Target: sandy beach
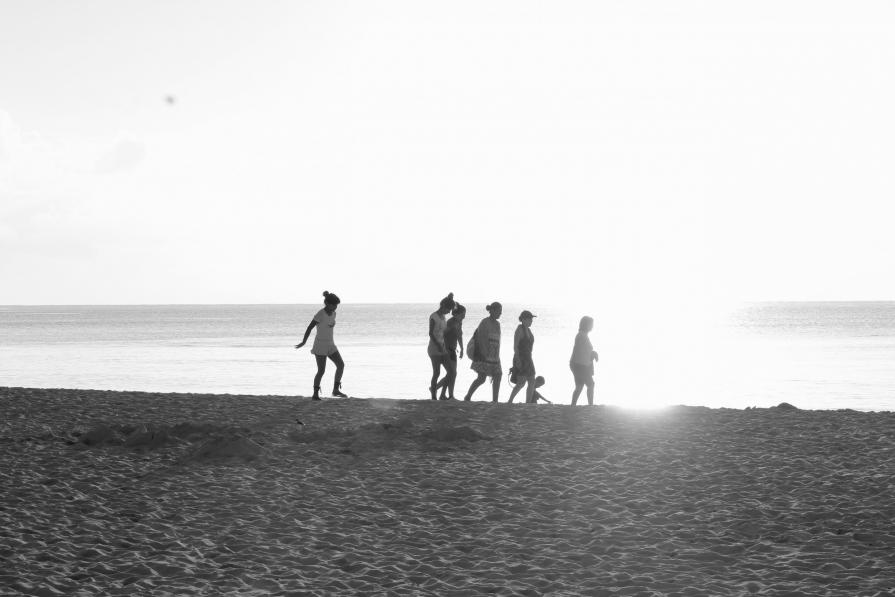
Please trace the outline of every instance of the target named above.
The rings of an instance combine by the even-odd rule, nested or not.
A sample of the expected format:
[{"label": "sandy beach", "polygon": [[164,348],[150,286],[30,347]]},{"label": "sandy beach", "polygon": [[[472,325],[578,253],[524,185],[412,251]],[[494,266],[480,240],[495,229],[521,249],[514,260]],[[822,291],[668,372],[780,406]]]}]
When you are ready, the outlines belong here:
[{"label": "sandy beach", "polygon": [[781,408],[736,410],[678,407],[657,411],[539,405],[353,399],[313,402],[305,398],[0,388],[0,593],[16,595],[751,595],[890,595],[895,589],[895,414]]}]

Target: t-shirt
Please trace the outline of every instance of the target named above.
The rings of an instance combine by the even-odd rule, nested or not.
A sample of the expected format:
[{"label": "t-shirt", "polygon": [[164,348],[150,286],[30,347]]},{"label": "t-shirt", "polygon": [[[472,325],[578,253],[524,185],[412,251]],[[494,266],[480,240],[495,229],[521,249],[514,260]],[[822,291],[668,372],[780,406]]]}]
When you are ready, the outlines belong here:
[{"label": "t-shirt", "polygon": [[[437,311],[430,315],[429,319],[432,332],[429,340],[428,351],[429,356],[438,356],[443,354],[444,334],[447,324],[446,320],[444,315]],[[439,341],[434,342],[433,337]]]},{"label": "t-shirt", "polygon": [[334,353],[338,350],[334,342],[334,327],[336,323],[336,310],[329,314],[322,308],[312,319],[318,323],[314,344],[311,350],[312,354],[327,356]]},{"label": "t-shirt", "polygon": [[586,332],[579,332],[576,336],[572,355],[570,359],[570,364],[579,365],[590,365],[593,359],[593,346]]}]

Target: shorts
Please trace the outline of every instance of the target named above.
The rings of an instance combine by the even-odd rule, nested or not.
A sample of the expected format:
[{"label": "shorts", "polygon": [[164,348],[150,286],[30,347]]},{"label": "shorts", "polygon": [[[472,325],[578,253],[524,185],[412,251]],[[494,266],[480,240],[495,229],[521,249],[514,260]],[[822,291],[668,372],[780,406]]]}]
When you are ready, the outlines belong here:
[{"label": "shorts", "polygon": [[450,355],[447,353],[443,353],[439,354],[434,354],[436,355],[429,354],[429,357],[433,364],[437,363],[443,365],[447,366],[450,361]]},{"label": "shorts", "polygon": [[574,363],[570,363],[570,368],[573,374],[576,386],[580,384],[589,385],[593,384],[594,367],[592,361],[589,365],[585,365]]}]

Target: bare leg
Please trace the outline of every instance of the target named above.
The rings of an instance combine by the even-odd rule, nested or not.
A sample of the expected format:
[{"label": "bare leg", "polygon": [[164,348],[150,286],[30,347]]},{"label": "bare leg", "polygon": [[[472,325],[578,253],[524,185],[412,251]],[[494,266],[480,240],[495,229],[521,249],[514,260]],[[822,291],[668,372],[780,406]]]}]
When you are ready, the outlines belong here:
[{"label": "bare leg", "polygon": [[440,399],[445,400],[449,390],[450,399],[454,399],[453,388],[457,373],[457,362],[448,357],[444,362],[445,372],[446,370],[445,376],[436,386],[442,389]]},{"label": "bare leg", "polygon": [[320,384],[326,368],[326,356],[319,355],[315,355],[317,366],[317,373],[314,379],[314,393],[312,398],[319,401]]},{"label": "bare leg", "polygon": [[501,373],[492,377],[492,384],[493,386],[492,390],[493,394],[492,400],[493,404],[498,402],[500,388],[500,384],[502,377]]},{"label": "bare leg", "polygon": [[527,378],[523,378],[514,386],[512,390],[509,398],[507,403],[513,403],[516,395],[522,388],[526,386]]},{"label": "bare leg", "polygon": [[535,388],[535,377],[534,376],[527,378],[526,397],[526,404],[532,404],[536,403],[536,399],[534,398]]},{"label": "bare leg", "polygon": [[587,388],[587,398],[589,407],[594,405],[594,393],[595,385],[592,378],[588,381],[590,382],[586,382]]},{"label": "bare leg", "polygon": [[472,382],[464,399],[464,401],[470,401],[473,394],[485,381],[487,375],[479,373],[477,378]]},{"label": "bare leg", "polygon": [[440,374],[441,366],[442,361],[440,357],[434,357],[430,356],[430,360],[432,365],[432,376],[429,389],[432,401],[437,399],[436,393],[438,385],[438,378]]},{"label": "bare leg", "polygon": [[345,365],[340,353],[337,351],[329,356],[329,359],[333,361],[337,368],[335,373],[333,395],[340,397],[348,397],[340,391],[341,381],[343,374]]},{"label": "bare leg", "polygon": [[572,400],[571,405],[574,406],[576,405],[585,383],[580,383],[576,381],[575,388],[572,395]]}]

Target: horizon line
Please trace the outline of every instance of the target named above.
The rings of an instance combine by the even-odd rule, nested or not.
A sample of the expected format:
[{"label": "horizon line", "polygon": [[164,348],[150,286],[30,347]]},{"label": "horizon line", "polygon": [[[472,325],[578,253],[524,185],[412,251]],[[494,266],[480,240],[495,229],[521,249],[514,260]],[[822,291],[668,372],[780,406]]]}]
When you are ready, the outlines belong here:
[{"label": "horizon line", "polygon": [[[183,306],[256,306],[317,305],[319,302],[267,302],[263,303],[253,302],[185,302],[181,303],[171,302],[149,303],[136,302],[132,303],[0,303],[0,308],[11,307],[120,307]],[[752,300],[733,301],[726,303],[734,305],[753,305],[757,304],[782,303],[802,304],[809,303],[841,304],[846,303],[893,303],[895,299],[756,299]],[[438,304],[438,301],[394,301],[390,302],[370,301],[346,302],[350,305],[421,305]],[[489,304],[488,301],[480,301],[472,300],[464,304]],[[544,306],[548,304],[538,301],[528,303],[534,306]],[[518,304],[512,301],[506,301],[506,304]]]}]

